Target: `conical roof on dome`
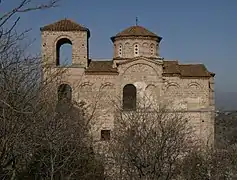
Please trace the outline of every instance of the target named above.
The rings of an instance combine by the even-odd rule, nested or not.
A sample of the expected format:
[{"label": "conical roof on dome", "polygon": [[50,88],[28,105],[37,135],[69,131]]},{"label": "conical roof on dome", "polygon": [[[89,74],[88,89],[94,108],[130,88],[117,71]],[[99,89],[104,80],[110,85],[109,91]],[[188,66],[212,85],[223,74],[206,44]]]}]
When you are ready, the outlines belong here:
[{"label": "conical roof on dome", "polygon": [[111,37],[111,39],[113,42],[115,38],[124,37],[137,36],[146,37],[154,37],[159,39],[157,40],[161,40],[161,37],[160,37],[154,33],[141,26],[132,26],[128,28],[127,28],[124,30],[115,35],[116,36]]}]

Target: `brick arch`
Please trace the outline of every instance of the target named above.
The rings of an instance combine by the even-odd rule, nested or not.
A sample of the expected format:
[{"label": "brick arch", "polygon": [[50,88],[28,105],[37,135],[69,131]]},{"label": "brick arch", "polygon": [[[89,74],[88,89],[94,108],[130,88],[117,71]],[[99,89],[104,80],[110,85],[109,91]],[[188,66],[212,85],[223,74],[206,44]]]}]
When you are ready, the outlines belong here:
[{"label": "brick arch", "polygon": [[165,86],[165,90],[167,90],[169,87],[174,86],[179,89],[181,88],[179,84],[175,82],[171,82],[169,83]]},{"label": "brick arch", "polygon": [[150,45],[151,48],[152,46],[155,47],[155,44],[152,42]]},{"label": "brick arch", "polygon": [[149,88],[153,88],[157,86],[153,84],[148,84],[145,89],[147,90]]},{"label": "brick arch", "polygon": [[136,63],[134,64],[133,64],[125,69],[123,73],[120,75],[122,76],[127,73],[129,69],[133,68],[134,66],[141,65],[151,68],[153,71],[153,73],[154,71],[156,75],[158,78],[159,74],[155,68],[149,64],[143,63]]},{"label": "brick arch", "polygon": [[125,42],[124,46],[125,45],[126,46],[130,46],[130,43],[129,42]]},{"label": "brick arch", "polygon": [[200,84],[196,82],[190,82],[186,87],[185,89],[187,93],[190,97],[194,97],[207,98],[209,94],[209,92],[205,90],[205,88]]},{"label": "brick arch", "polygon": [[[89,91],[87,90],[92,91],[93,84],[90,82],[89,81],[81,83],[79,87],[79,91],[84,90]],[[86,90],[86,88],[87,88],[87,89]]]},{"label": "brick arch", "polygon": [[60,35],[56,37],[58,38],[55,38],[54,42],[54,46],[55,46],[57,42],[61,39],[65,38],[68,39],[73,43],[74,38],[72,36],[65,34],[64,35]]},{"label": "brick arch", "polygon": [[157,88],[157,86],[153,84],[148,84],[145,89],[145,91],[153,90]]},{"label": "brick arch", "polygon": [[132,46],[136,45],[137,43],[140,47],[142,45],[138,42],[140,41],[136,41],[134,42],[133,42]]},{"label": "brick arch", "polygon": [[165,89],[165,94],[170,95],[171,95],[175,96],[179,94],[179,89],[181,88],[179,84],[172,82],[173,83],[168,83]]},{"label": "brick arch", "polygon": [[106,89],[104,88],[110,87],[114,88],[115,85],[113,83],[109,82],[106,82],[101,85],[101,89]]},{"label": "brick arch", "polygon": [[196,87],[196,88],[201,90],[202,88],[202,87],[199,83],[195,82],[192,82],[188,84],[187,87],[187,88]]},{"label": "brick arch", "polygon": [[88,81],[82,83],[81,82],[80,87],[87,86],[93,86],[93,83],[92,83]]},{"label": "brick arch", "polygon": [[66,84],[70,86],[72,89],[73,92],[75,89],[75,88],[71,82],[66,80],[59,80],[58,82],[57,80],[57,85],[56,86],[58,87],[62,84]]},{"label": "brick arch", "polygon": [[92,92],[94,83],[93,85],[91,82],[87,81],[85,82],[83,82],[79,85],[77,95],[78,95],[78,99],[82,101],[87,104],[88,103],[90,104],[91,102],[91,98],[88,98],[88,97],[93,95]]},{"label": "brick arch", "polygon": [[155,98],[160,95],[160,92],[158,92],[158,87],[156,85],[152,84],[148,84],[145,89],[146,96],[149,96],[147,97],[152,96],[154,98]]},{"label": "brick arch", "polygon": [[148,48],[146,47],[148,47],[148,43],[146,42],[145,41],[142,45],[142,47]]}]

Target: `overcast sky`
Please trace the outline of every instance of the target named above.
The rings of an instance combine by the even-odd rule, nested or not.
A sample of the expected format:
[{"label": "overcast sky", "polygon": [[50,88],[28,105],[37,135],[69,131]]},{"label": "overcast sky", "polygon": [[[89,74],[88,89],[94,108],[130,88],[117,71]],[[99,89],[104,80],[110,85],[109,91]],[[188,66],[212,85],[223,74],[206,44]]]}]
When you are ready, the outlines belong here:
[{"label": "overcast sky", "polygon": [[[237,92],[237,0],[135,0],[121,0],[117,1],[113,0],[61,0],[59,7],[50,10],[34,12],[23,16],[18,27],[19,31],[29,27],[33,28],[30,34],[31,39],[37,38],[32,47],[33,52],[40,52],[40,27],[54,22],[61,19],[68,18],[73,20],[89,28],[91,32],[90,45],[90,58],[112,58],[112,45],[110,37],[130,26],[135,25],[135,18],[139,17],[139,25],[143,26],[155,33],[163,37],[161,44],[161,56],[167,59],[174,60],[178,60],[182,63],[204,63],[209,70],[216,73],[216,88],[218,91],[233,92]],[[0,14],[16,4],[19,0],[4,0],[0,7]],[[32,0],[35,1],[46,1],[44,0]]]}]

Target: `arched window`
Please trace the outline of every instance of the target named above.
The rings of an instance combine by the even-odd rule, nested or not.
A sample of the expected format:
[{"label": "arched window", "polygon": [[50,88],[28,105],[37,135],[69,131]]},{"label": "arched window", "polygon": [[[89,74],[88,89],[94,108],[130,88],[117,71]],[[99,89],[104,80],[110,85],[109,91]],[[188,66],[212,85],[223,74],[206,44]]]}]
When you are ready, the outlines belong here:
[{"label": "arched window", "polygon": [[152,44],[150,46],[150,55],[153,56],[155,55],[155,46],[156,45]]},{"label": "arched window", "polygon": [[128,84],[124,86],[123,91],[123,109],[126,110],[134,110],[136,109],[136,105],[137,93],[136,88],[135,86],[131,84]]},{"label": "arched window", "polygon": [[118,53],[119,57],[123,57],[122,56],[123,51],[122,44],[119,44],[119,45]]},{"label": "arched window", "polygon": [[138,44],[134,44],[134,56],[139,56],[139,45]]},{"label": "arched window", "polygon": [[56,45],[56,65],[59,66],[67,66],[72,65],[72,43],[69,39],[65,38],[63,38],[59,40]]},{"label": "arched window", "polygon": [[63,101],[70,102],[72,98],[72,89],[70,85],[66,84],[61,84],[58,88],[58,101],[62,102]]}]

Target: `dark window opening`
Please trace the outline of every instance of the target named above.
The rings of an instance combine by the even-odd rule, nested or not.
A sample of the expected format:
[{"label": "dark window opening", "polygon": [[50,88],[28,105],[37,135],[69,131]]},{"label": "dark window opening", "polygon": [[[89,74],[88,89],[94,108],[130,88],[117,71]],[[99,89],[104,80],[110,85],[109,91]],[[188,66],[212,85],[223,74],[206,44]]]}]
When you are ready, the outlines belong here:
[{"label": "dark window opening", "polygon": [[72,98],[72,88],[67,84],[61,84],[58,88],[58,101],[60,102],[64,101],[66,102],[70,102]]},{"label": "dark window opening", "polygon": [[131,84],[128,84],[124,86],[123,91],[123,109],[126,110],[135,110],[136,108],[136,100],[137,96],[136,98],[137,94],[136,88],[135,86]]},{"label": "dark window opening", "polygon": [[56,45],[56,65],[59,66],[68,66],[72,65],[72,43],[69,39],[65,38],[63,38],[59,40]]},{"label": "dark window opening", "polygon": [[106,141],[110,140],[110,135],[111,137],[110,130],[101,130],[101,139],[102,141]]}]

